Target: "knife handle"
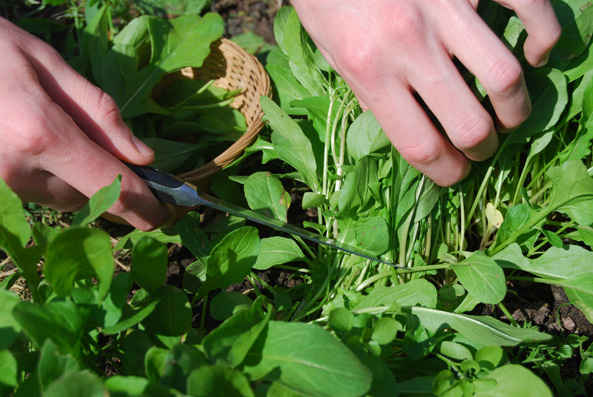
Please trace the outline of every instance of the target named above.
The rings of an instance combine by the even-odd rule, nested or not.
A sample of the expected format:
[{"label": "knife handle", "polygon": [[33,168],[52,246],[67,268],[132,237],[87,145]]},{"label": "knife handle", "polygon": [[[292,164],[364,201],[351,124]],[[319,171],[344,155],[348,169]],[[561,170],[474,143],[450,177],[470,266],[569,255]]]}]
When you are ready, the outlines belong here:
[{"label": "knife handle", "polygon": [[157,198],[161,201],[166,202],[179,207],[194,207],[200,204],[200,199],[198,195],[196,187],[171,174],[159,170],[151,167],[132,165],[134,164],[124,163],[130,170],[143,180]]}]

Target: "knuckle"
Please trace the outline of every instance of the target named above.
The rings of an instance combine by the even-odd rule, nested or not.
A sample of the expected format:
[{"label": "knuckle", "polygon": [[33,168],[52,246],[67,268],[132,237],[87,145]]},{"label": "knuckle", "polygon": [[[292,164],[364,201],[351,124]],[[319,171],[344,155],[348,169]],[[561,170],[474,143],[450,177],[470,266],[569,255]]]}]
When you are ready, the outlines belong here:
[{"label": "knuckle", "polygon": [[487,140],[493,129],[493,126],[491,122],[480,117],[470,116],[465,119],[455,127],[453,134],[456,137],[455,144],[460,150],[465,150],[477,147],[482,143]]},{"label": "knuckle", "polygon": [[402,6],[400,7],[394,7],[395,15],[389,19],[389,24],[387,27],[392,36],[396,37],[401,41],[412,45],[425,35],[425,24],[423,15],[417,7]]},{"label": "knuckle", "polygon": [[374,70],[373,65],[376,61],[378,56],[377,49],[372,45],[361,45],[351,46],[347,45],[340,53],[337,58],[340,69],[347,76],[354,76],[358,79],[365,78],[371,78],[372,71]]},{"label": "knuckle", "polygon": [[439,160],[441,152],[438,146],[429,142],[424,143],[424,144],[412,147],[408,147],[400,150],[400,154],[412,165],[419,168],[426,168]]},{"label": "knuckle", "polygon": [[10,140],[14,146],[10,149],[21,155],[34,156],[39,155],[47,150],[53,145],[57,138],[48,122],[48,119],[39,113],[34,112],[26,118],[22,118],[15,123],[13,133],[19,138]]},{"label": "knuckle", "polygon": [[503,95],[513,90],[513,88],[520,84],[523,78],[523,74],[522,69],[518,61],[513,57],[508,57],[510,58],[501,59],[495,62],[490,68],[488,72],[488,85],[493,94]]},{"label": "knuckle", "polygon": [[96,87],[92,87],[93,94],[96,98],[96,114],[97,118],[104,120],[108,122],[115,123],[121,121],[120,111],[115,100],[109,95]]}]

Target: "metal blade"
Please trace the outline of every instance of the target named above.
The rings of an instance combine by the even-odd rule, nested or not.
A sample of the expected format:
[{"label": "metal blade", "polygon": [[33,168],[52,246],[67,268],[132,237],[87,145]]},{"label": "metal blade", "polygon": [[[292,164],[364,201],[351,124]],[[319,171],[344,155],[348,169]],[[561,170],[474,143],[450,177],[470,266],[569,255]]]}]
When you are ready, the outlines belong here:
[{"label": "metal blade", "polygon": [[170,174],[148,167],[143,167],[127,164],[126,165],[143,180],[160,200],[179,206],[190,207],[201,205],[213,208],[272,228],[290,234],[361,257],[398,268],[402,267],[381,259],[376,255],[340,242],[281,221],[227,202],[200,192],[196,187]]}]

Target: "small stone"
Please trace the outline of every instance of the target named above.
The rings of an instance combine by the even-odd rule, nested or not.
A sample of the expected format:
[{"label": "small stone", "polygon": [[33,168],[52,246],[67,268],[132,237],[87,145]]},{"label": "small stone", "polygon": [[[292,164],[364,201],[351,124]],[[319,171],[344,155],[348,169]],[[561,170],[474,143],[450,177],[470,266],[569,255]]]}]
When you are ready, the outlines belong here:
[{"label": "small stone", "polygon": [[572,331],[576,328],[576,324],[575,323],[571,317],[566,317],[562,319],[563,327],[567,330]]}]

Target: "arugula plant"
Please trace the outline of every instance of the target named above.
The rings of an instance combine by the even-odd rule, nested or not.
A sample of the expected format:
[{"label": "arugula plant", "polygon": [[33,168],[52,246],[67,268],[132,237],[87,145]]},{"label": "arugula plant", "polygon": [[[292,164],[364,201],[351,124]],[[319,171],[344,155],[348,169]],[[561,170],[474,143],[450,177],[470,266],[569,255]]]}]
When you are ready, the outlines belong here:
[{"label": "arugula plant", "polygon": [[145,14],[133,19],[114,35],[109,23],[110,19],[109,8],[104,6],[89,16],[89,22],[84,29],[81,41],[81,55],[70,63],[107,93],[117,102],[123,118],[131,127],[134,133],[154,150],[156,159],[153,166],[175,173],[192,170],[211,160],[213,153],[222,152],[229,143],[237,140],[246,129],[245,117],[238,111],[229,106],[240,91],[229,91],[213,86],[214,81],[201,81],[183,77],[179,70],[187,67],[200,68],[211,51],[211,45],[222,36],[224,28],[221,16],[213,13],[202,15],[188,14],[170,20]]},{"label": "arugula plant", "polygon": [[[348,86],[322,59],[290,7],[279,10],[275,24],[277,47],[269,53],[266,67],[274,82],[276,102],[261,98],[269,128],[247,152],[260,154],[262,165],[252,174],[234,175],[232,167],[212,182],[213,190],[278,219],[292,221],[295,203],[309,212],[303,225],[349,244],[358,245],[406,268],[396,269],[251,226],[232,216],[204,225],[198,213],[189,213],[173,228],[146,233],[133,231],[112,248],[108,234],[89,225],[118,198],[119,180],[100,191],[75,218],[70,228],[58,229],[27,222],[19,199],[0,182],[0,245],[18,269],[0,282],[0,392],[18,395],[199,395],[337,395],[352,396],[518,394],[545,396],[578,389],[578,380],[563,379],[559,364],[579,352],[583,377],[591,372],[591,349],[586,338],[560,342],[528,325],[518,326],[502,302],[508,292],[507,280],[521,280],[563,286],[571,302],[592,320],[591,271],[593,240],[592,121],[593,97],[590,8],[585,1],[553,1],[565,33],[544,70],[527,70],[526,77],[534,105],[532,116],[519,130],[508,136],[490,162],[475,165],[469,179],[450,189],[439,188],[407,164],[390,145],[371,113],[363,113]],[[493,2],[479,8],[492,27],[514,48],[518,58],[524,34],[519,21]],[[196,258],[185,270],[180,287],[167,282],[167,243],[183,244]],[[113,51],[103,40],[100,14],[87,26],[86,57],[77,62],[95,72],[91,54],[98,50]],[[127,51],[141,53],[151,34],[148,19],[118,33]],[[148,96],[121,91],[125,113],[168,107]],[[130,252],[131,271],[115,271],[112,250]],[[508,321],[472,313],[477,304],[495,305]],[[166,57],[133,72],[148,82]],[[9,289],[22,277],[32,297],[25,301]],[[276,285],[262,273],[280,272],[295,282]],[[251,290],[243,294],[227,287],[248,280]],[[145,42],[125,41],[143,30]],[[182,94],[185,90],[175,88],[170,95]],[[171,29],[159,22],[154,29]],[[480,83],[472,82],[479,95]]]}]

